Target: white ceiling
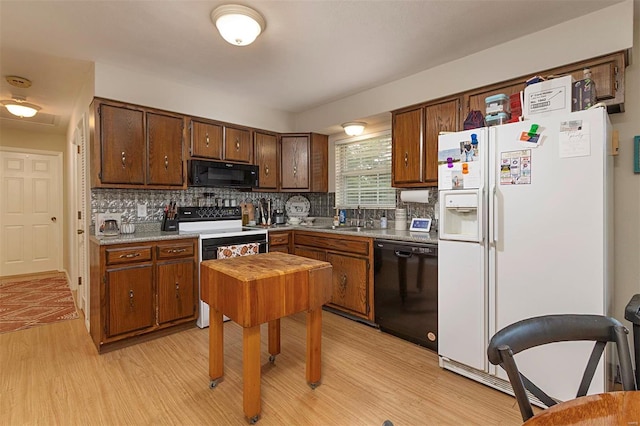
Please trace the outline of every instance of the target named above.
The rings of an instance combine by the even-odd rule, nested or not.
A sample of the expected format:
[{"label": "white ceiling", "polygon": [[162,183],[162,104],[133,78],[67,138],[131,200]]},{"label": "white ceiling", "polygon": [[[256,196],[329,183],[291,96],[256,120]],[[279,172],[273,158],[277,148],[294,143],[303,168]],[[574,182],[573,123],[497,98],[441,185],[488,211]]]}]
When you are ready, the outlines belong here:
[{"label": "white ceiling", "polygon": [[[41,105],[40,120],[54,122],[53,127],[31,124],[28,128],[65,132],[74,101],[94,62],[114,65],[177,80],[206,91],[227,93],[250,99],[257,104],[293,113],[298,113],[416,73],[490,47],[617,3],[623,0],[269,0],[250,0],[236,2],[255,8],[266,19],[266,29],[253,45],[242,47],[231,46],[219,37],[209,15],[222,1],[158,0],[103,1],[97,0],[67,1],[0,0],[0,99],[10,99],[13,94],[26,95],[29,102]],[[14,89],[4,79],[8,74],[30,78],[34,85],[28,89]],[[0,125],[12,125],[16,120],[3,119],[7,114],[0,114]]]}]

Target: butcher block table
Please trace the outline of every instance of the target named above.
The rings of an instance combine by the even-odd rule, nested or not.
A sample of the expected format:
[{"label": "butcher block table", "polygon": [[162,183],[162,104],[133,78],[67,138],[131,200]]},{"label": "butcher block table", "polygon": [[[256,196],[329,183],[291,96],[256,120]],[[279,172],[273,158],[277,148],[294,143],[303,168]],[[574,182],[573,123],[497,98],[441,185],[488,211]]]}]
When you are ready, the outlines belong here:
[{"label": "butcher block table", "polygon": [[212,389],[223,379],[223,314],[243,327],[243,407],[246,418],[253,424],[259,420],[261,409],[260,386],[260,325],[268,322],[268,348],[271,363],[280,352],[280,318],[306,310],[307,347],[306,352],[306,380],[313,390],[321,383],[321,361],[322,305],[330,301],[332,290],[332,268],[330,263],[277,252],[249,256],[203,261],[201,265],[201,299],[210,306],[209,353],[209,372]]}]

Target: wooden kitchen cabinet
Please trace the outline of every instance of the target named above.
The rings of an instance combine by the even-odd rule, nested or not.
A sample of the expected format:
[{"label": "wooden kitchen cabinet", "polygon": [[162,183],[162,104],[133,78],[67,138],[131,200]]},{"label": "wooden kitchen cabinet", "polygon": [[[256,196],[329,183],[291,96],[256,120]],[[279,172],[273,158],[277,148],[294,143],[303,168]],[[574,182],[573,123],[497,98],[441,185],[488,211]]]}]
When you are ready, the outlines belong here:
[{"label": "wooden kitchen cabinet", "polygon": [[99,120],[100,140],[94,141],[97,145],[95,149],[98,156],[98,177],[97,181],[103,184],[118,184],[127,185],[132,184],[145,185],[145,149],[144,126],[144,111],[123,105],[114,105],[97,103],[98,116]]},{"label": "wooden kitchen cabinet", "polygon": [[126,267],[107,268],[106,273],[106,283],[105,287],[106,299],[106,309],[108,313],[106,332],[106,337],[111,338],[129,332],[147,329],[153,326],[154,317],[153,308],[153,269],[151,264],[138,264],[134,261]]},{"label": "wooden kitchen cabinet", "polygon": [[194,326],[197,315],[197,238],[156,242],[129,243],[102,245],[95,241],[91,241],[90,254],[90,333],[96,347],[100,353],[135,343],[143,339]]},{"label": "wooden kitchen cabinet", "polygon": [[407,186],[423,184],[423,162],[422,160],[424,148],[424,107],[420,107],[404,111],[394,112],[392,116],[392,186],[396,187],[401,186]]},{"label": "wooden kitchen cabinet", "polygon": [[281,134],[280,187],[282,192],[328,192],[328,136],[312,133],[308,134]]},{"label": "wooden kitchen cabinet", "polygon": [[392,112],[392,187],[417,187],[438,186],[438,136],[441,131],[459,131],[459,124],[460,98],[455,98],[438,101],[428,104]]},{"label": "wooden kitchen cabinet", "polygon": [[190,157],[195,158],[222,161],[227,161],[237,163],[252,163],[253,159],[253,142],[251,138],[251,131],[247,128],[243,127],[201,118],[197,118],[191,117],[189,127],[191,135]]},{"label": "wooden kitchen cabinet", "polygon": [[329,234],[310,231],[294,231],[294,255],[330,262],[333,268],[332,277],[332,297],[329,307],[345,314],[373,322],[374,318],[373,305],[373,271],[371,266],[373,262],[373,242],[372,238],[342,235],[334,236]]},{"label": "wooden kitchen cabinet", "polygon": [[183,142],[184,118],[173,115],[164,114],[153,112],[147,112],[146,116],[147,120],[147,153],[148,151],[147,185],[162,186],[182,186],[184,181],[183,166]]},{"label": "wooden kitchen cabinet", "polygon": [[194,120],[192,120],[190,124],[191,134],[191,156],[215,160],[222,160],[223,135],[223,126],[216,124]]},{"label": "wooden kitchen cabinet", "polygon": [[253,142],[251,139],[251,134],[249,130],[242,128],[229,126],[227,125],[224,129],[224,154],[223,159],[227,161],[246,163],[253,163]]},{"label": "wooden kitchen cabinet", "polygon": [[91,110],[90,122],[91,162],[91,187],[104,188],[173,189],[186,187],[186,173],[184,151],[184,127],[185,117],[178,114],[112,101],[95,98]]},{"label": "wooden kitchen cabinet", "polygon": [[514,79],[487,86],[464,93],[462,120],[466,117],[471,110],[479,110],[485,115],[486,107],[484,98],[498,94],[510,95],[525,90],[525,81],[535,75],[540,75],[544,77],[553,76],[559,76],[571,74],[576,81],[584,78],[584,69],[588,67],[596,87],[597,101],[605,104],[609,113],[615,113],[624,111],[624,74],[627,61],[625,52],[618,52],[613,54],[602,56],[560,67],[534,73]]},{"label": "wooden kitchen cabinet", "polygon": [[268,252],[274,252],[274,251],[286,253],[288,254],[291,253],[292,232],[288,231],[269,231],[268,234],[269,243]]},{"label": "wooden kitchen cabinet", "polygon": [[255,163],[259,168],[259,189],[275,191],[279,190],[279,148],[277,135],[255,130],[254,134],[255,156]]}]

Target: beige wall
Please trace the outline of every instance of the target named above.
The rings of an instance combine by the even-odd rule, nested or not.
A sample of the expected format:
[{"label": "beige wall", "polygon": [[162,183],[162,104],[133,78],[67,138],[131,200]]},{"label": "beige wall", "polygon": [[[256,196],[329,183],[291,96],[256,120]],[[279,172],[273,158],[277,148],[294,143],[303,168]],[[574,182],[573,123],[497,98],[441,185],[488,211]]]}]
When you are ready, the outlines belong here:
[{"label": "beige wall", "polygon": [[[0,146],[22,149],[59,152],[63,153],[63,175],[62,179],[63,185],[63,198],[61,202],[63,213],[62,223],[63,223],[62,235],[64,248],[69,246],[67,223],[68,210],[64,200],[66,200],[69,186],[68,178],[65,172],[69,166],[65,155],[66,149],[66,139],[64,135],[56,134],[35,132],[12,128],[0,125]],[[69,262],[67,250],[63,250],[62,262],[62,266],[66,271],[66,266]]]},{"label": "beige wall", "polygon": [[640,65],[638,61],[640,57],[640,2],[636,2],[634,22],[634,46],[632,50],[632,57],[636,61],[626,68],[625,89],[625,112],[611,115],[610,118],[615,129],[619,131],[620,139],[620,148],[618,157],[614,161],[614,227],[615,249],[615,285],[614,302],[615,316],[622,321],[624,307],[633,294],[640,293],[640,174],[633,174],[633,137],[640,134]]}]

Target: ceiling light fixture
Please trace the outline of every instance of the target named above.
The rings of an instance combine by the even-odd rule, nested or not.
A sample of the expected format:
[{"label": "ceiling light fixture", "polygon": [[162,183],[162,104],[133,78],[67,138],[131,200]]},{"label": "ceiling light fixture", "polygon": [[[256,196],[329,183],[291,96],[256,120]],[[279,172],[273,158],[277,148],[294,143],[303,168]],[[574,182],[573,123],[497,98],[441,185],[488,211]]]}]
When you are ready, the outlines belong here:
[{"label": "ceiling light fixture", "polygon": [[224,39],[231,44],[239,46],[245,46],[251,44],[265,28],[265,22],[263,17],[257,12],[249,7],[238,5],[229,4],[220,6],[212,11],[211,15],[211,19]]},{"label": "ceiling light fixture", "polygon": [[362,134],[366,126],[366,123],[362,122],[349,122],[342,124],[342,126],[346,134],[350,136],[357,136]]},{"label": "ceiling light fixture", "polygon": [[24,118],[29,118],[35,116],[37,112],[42,108],[38,106],[27,102],[25,97],[23,97],[14,95],[12,100],[6,100],[0,101],[7,109],[10,113],[19,117]]}]

